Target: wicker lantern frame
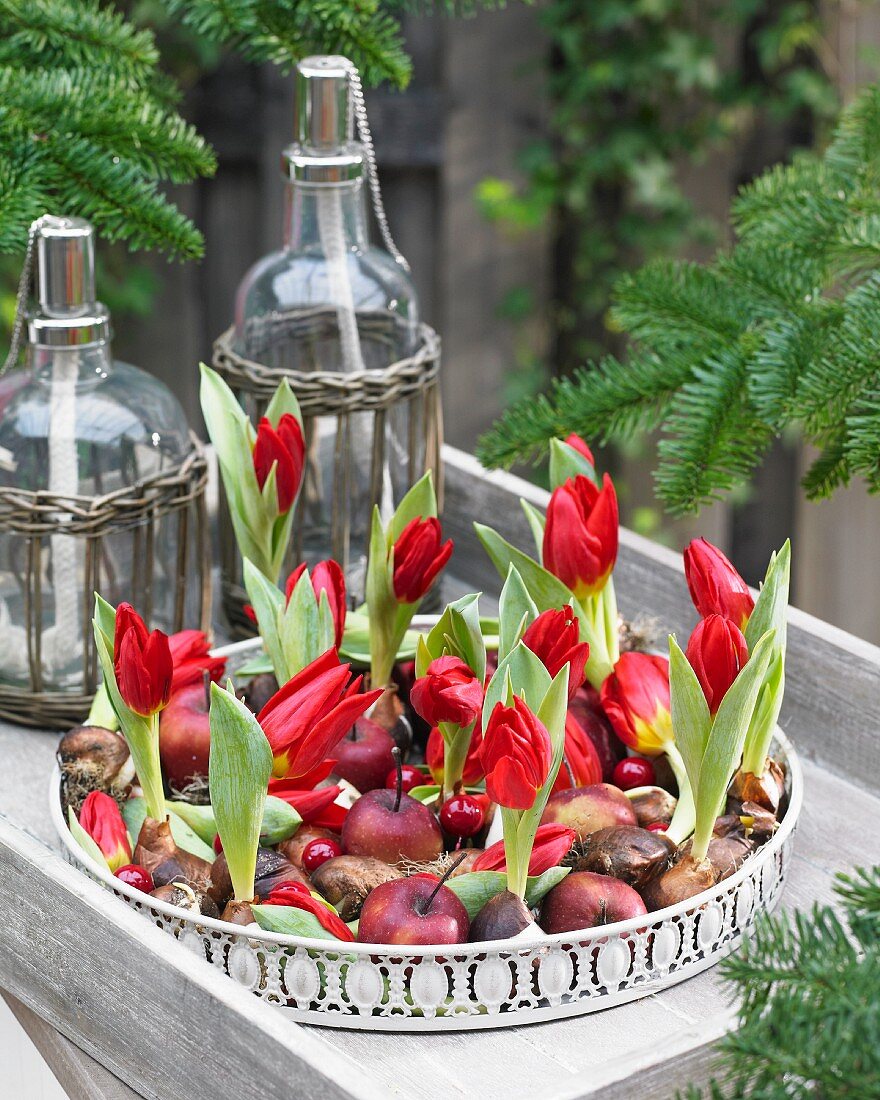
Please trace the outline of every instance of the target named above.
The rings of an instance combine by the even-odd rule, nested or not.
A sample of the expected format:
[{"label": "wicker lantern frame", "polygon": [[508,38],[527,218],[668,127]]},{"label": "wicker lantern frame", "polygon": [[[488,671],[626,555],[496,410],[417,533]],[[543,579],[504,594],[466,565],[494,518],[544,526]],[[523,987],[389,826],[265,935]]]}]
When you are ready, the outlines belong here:
[{"label": "wicker lantern frame", "polygon": [[[130,533],[135,570],[129,597],[149,623],[153,609],[153,583],[157,522],[170,514],[177,517],[176,562],[172,622],[174,631],[193,624],[184,621],[186,597],[192,579],[187,567],[193,537],[198,578],[199,623],[202,629],[209,629],[211,604],[210,533],[206,500],[208,468],[202,444],[192,435],[192,449],[179,465],[100,496],[62,496],[45,490],[28,491],[0,486],[0,532],[21,537],[24,543],[24,581],[23,586],[29,687],[0,683],[0,718],[33,727],[64,728],[83,720],[90,707],[100,675],[91,623],[95,590],[100,589],[101,565],[106,556],[103,544],[108,537]],[[41,656],[43,589],[41,554],[44,541],[59,533],[84,542],[84,567],[80,597],[82,610],[82,685],[69,691],[44,686]]]},{"label": "wicker lantern frame", "polygon": [[[380,502],[381,474],[385,457],[385,429],[387,417],[397,408],[406,408],[408,429],[408,484],[412,484],[429,469],[433,470],[439,505],[442,509],[442,465],[440,459],[443,433],[439,370],[441,354],[441,339],[429,325],[419,324],[414,354],[391,362],[385,367],[356,372],[305,371],[263,363],[239,354],[234,348],[235,330],[229,327],[214,343],[212,363],[254,421],[261,417],[280,382],[286,378],[297,397],[303,417],[306,449],[311,450],[317,418],[331,417],[337,420],[333,452],[334,471],[330,533],[331,555],[342,563],[347,560],[350,532],[346,503],[349,495],[350,423],[354,414],[372,415],[372,441],[370,457],[370,505]],[[253,634],[253,624],[241,610],[247,599],[242,582],[242,567],[223,490],[221,485],[219,521],[223,606],[229,623],[237,632]],[[309,308],[272,316],[266,328],[271,327],[273,345],[297,342],[304,347],[334,331],[338,323],[335,309]],[[385,343],[392,328],[387,311],[358,313],[358,328],[363,340]],[[292,568],[302,557],[301,524],[296,521],[287,567]]]}]

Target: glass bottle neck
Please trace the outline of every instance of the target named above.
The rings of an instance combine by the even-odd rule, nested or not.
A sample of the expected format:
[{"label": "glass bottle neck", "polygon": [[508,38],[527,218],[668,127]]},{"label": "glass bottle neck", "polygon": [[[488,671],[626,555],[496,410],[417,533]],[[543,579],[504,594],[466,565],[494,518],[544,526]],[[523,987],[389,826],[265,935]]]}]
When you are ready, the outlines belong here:
[{"label": "glass bottle neck", "polygon": [[285,249],[298,252],[326,251],[327,234],[342,232],[345,249],[365,250],[368,246],[368,240],[363,178],[345,183],[317,185],[288,181],[286,186],[283,237]]},{"label": "glass bottle neck", "polygon": [[106,379],[113,369],[110,342],[106,342],[79,347],[62,347],[50,348],[32,345],[28,349],[28,364],[37,380],[49,383],[61,376],[74,378],[78,383],[85,384],[91,383],[96,384]]}]

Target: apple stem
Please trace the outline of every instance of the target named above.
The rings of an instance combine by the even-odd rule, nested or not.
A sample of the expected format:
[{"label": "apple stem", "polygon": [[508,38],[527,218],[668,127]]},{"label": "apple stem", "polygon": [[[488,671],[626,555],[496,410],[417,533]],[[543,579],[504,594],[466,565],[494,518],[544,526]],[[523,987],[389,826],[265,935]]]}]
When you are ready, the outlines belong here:
[{"label": "apple stem", "polygon": [[393,812],[399,812],[403,790],[403,778],[401,753],[400,748],[396,746],[391,749],[395,765],[396,771],[396,796],[393,808]]},{"label": "apple stem", "polygon": [[456,860],[450,864],[437,883],[433,891],[418,910],[421,916],[426,916],[432,904],[440,889],[466,857],[467,853],[463,851]]},{"label": "apple stem", "polygon": [[565,753],[563,756],[563,763],[569,778],[571,789],[576,789],[577,785],[572,767]]},{"label": "apple stem", "polygon": [[211,676],[208,669],[204,669],[202,674],[203,682],[203,686],[205,694],[205,700],[206,710],[210,712],[211,702],[211,696],[210,692],[211,684]]}]

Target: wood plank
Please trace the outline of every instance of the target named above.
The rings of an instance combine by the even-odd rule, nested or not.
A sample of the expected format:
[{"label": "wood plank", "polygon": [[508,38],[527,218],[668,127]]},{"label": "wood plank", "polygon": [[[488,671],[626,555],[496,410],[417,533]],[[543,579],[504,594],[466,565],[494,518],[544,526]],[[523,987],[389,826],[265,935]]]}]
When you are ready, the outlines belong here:
[{"label": "wood plank", "polygon": [[288,1100],[292,1080],[303,1100],[377,1099],[380,1095],[345,1056],[331,1051],[316,1037],[239,986],[99,886],[4,817],[0,816],[0,895],[7,900],[7,916],[0,934],[0,987],[14,995],[144,1097],[171,1100],[185,1080],[188,1099],[215,1100],[219,1090],[239,1100]]},{"label": "wood plank", "polygon": [[9,994],[2,994],[4,999],[58,1081],[68,1100],[134,1100],[137,1094],[115,1076],[81,1050],[17,999]]}]

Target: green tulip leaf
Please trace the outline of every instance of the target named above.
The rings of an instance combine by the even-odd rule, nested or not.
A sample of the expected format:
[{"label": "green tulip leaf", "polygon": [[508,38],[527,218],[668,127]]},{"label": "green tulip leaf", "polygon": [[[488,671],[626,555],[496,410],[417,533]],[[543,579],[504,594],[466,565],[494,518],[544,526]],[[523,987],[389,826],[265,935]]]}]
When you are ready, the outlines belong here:
[{"label": "green tulip leaf", "polygon": [[388,546],[394,543],[407,525],[413,520],[419,518],[437,517],[437,504],[432,473],[428,470],[409,490],[402,499],[390,521],[388,533]]},{"label": "green tulip leaf", "polygon": [[424,784],[413,788],[407,793],[413,798],[423,803],[429,804],[437,800],[441,787],[437,784]]},{"label": "green tulip leaf", "polygon": [[300,406],[287,378],[283,378],[277,387],[266,409],[265,415],[273,427],[277,427],[283,415],[292,414],[302,427],[303,421]]},{"label": "green tulip leaf", "polygon": [[245,588],[250,602],[254,610],[263,645],[279,683],[284,685],[290,677],[279,625],[285,604],[285,594],[267,578],[264,574],[249,558],[245,557],[243,563],[243,575]]},{"label": "green tulip leaf", "polygon": [[521,507],[529,524],[536,550],[537,559],[541,564],[543,561],[543,545],[546,517],[531,503],[522,498],[520,500]]},{"label": "green tulip leaf", "polygon": [[511,565],[515,566],[539,612],[564,607],[572,600],[573,594],[561,581],[531,558],[513,546],[492,529],[476,522],[474,528],[479,539],[501,577],[506,578]]},{"label": "green tulip leaf", "polygon": [[525,903],[528,908],[535,908],[551,890],[565,878],[571,869],[570,867],[559,866],[550,868],[537,877],[531,876],[527,879],[525,898]]},{"label": "green tulip leaf", "polygon": [[236,901],[250,901],[254,895],[254,873],[269,779],[272,771],[273,758],[269,744],[255,717],[233,692],[211,684],[209,782],[216,825],[228,864]]},{"label": "green tulip leaf", "polygon": [[251,910],[259,926],[266,931],[312,939],[332,940],[338,942],[338,938],[322,926],[315,915],[305,910],[290,906],[253,904]]},{"label": "green tulip leaf", "polygon": [[523,697],[532,711],[536,714],[551,684],[551,677],[538,657],[522,643],[518,642],[512,650],[499,664],[486,690],[482,715],[483,729],[487,726],[491,714],[498,702],[510,705],[509,693]]},{"label": "green tulip leaf", "polygon": [[499,602],[499,658],[502,659],[508,655],[519,641],[527,628],[538,617],[538,610],[530,596],[522,577],[514,565],[510,565],[502,590]]},{"label": "green tulip leaf", "polygon": [[287,840],[297,832],[302,823],[302,817],[287,801],[268,794],[265,803],[260,831],[260,842],[262,846],[273,846]]},{"label": "green tulip leaf", "polygon": [[553,438],[550,442],[549,475],[551,488],[555,489],[570,479],[580,476],[588,476],[595,484],[599,483],[595,468],[584,455],[559,438]]},{"label": "green tulip leaf", "polygon": [[489,900],[507,889],[507,876],[505,872],[495,871],[480,871],[478,872],[469,872],[450,878],[445,885],[459,898],[467,911],[469,919],[472,921]]},{"label": "green tulip leaf", "polygon": [[335,630],[327,596],[322,590],[320,599],[316,599],[309,572],[305,569],[296,584],[285,609],[281,612],[280,627],[281,646],[285,657],[288,679],[301,671],[335,644]]},{"label": "green tulip leaf", "polygon": [[699,783],[700,771],[711,733],[712,721],[705,695],[695,672],[674,637],[669,635],[669,669],[672,725],[677,748],[683,760],[692,788],[695,793]]},{"label": "green tulip leaf", "polygon": [[786,623],[790,581],[791,550],[790,541],[786,540],[779,552],[772,554],[765,578],[745,631],[750,654],[762,636],[769,630],[775,630],[775,644],[784,654],[786,643]]}]

